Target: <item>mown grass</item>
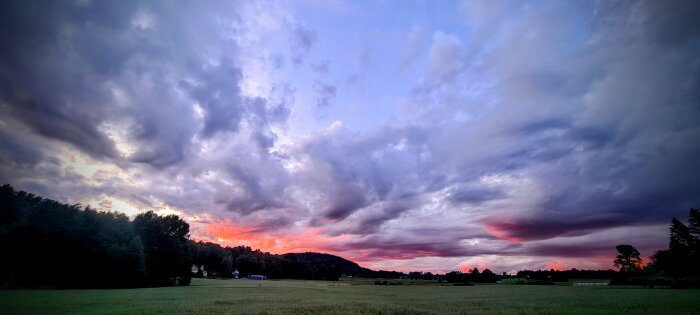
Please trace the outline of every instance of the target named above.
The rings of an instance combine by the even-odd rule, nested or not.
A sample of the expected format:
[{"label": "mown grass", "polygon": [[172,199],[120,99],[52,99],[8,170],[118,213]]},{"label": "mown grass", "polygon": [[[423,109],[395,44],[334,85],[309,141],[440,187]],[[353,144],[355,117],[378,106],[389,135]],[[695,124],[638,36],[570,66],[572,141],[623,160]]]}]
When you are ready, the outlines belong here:
[{"label": "mown grass", "polygon": [[450,286],[428,285],[401,285],[377,286],[361,282],[330,282],[285,280],[275,281],[222,280],[194,279],[190,287],[177,287],[111,290],[0,290],[0,314],[232,314],[696,314],[700,313],[700,290],[687,290],[597,287],[502,285]]}]

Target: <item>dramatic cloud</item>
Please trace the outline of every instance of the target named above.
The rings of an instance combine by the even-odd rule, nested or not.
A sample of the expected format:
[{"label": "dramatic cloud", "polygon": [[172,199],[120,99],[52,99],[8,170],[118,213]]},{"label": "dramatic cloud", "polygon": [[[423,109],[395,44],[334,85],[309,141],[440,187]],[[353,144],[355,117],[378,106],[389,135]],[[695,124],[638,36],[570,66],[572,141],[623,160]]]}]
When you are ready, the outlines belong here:
[{"label": "dramatic cloud", "polygon": [[0,181],[56,199],[134,215],[147,209],[179,214],[192,223],[192,237],[231,245],[246,244],[273,252],[330,251],[373,268],[442,272],[475,267],[506,271],[528,268],[610,268],[615,244],[630,243],[647,255],[666,246],[668,222],[700,204],[700,128],[697,123],[700,113],[700,5],[692,1],[580,2],[465,1],[424,4],[404,1],[372,4],[346,3],[191,1],[63,1],[41,2],[5,1],[0,7],[0,163]]}]

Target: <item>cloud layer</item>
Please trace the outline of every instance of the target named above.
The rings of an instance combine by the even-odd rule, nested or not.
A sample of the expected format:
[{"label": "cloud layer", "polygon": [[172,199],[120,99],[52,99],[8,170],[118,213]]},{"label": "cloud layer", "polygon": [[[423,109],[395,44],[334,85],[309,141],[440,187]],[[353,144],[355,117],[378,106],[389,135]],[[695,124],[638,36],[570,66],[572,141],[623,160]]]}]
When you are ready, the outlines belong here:
[{"label": "cloud layer", "polygon": [[[50,197],[133,214],[148,209],[178,213],[193,223],[193,237],[232,245],[245,244],[276,252],[313,250],[336,253],[375,268],[445,272],[469,266],[485,266],[500,271],[548,267],[609,268],[618,243],[632,243],[646,255],[666,246],[667,223],[700,203],[700,126],[700,26],[696,20],[700,6],[692,1],[655,1],[575,3],[488,1],[437,4],[425,9],[418,3],[388,3],[369,8],[358,3],[195,2],[59,1],[40,3],[5,1],[0,14],[0,58],[0,181]],[[397,6],[405,6],[406,12],[387,20]]]}]

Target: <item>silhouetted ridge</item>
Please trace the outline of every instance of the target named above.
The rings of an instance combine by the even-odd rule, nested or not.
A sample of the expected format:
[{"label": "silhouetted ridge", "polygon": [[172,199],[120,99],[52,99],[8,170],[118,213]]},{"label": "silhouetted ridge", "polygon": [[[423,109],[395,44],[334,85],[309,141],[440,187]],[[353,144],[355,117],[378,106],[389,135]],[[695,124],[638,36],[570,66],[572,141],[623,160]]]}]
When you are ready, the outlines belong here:
[{"label": "silhouetted ridge", "polygon": [[376,272],[367,268],[362,267],[357,263],[335,255],[323,253],[309,252],[304,252],[302,253],[289,253],[281,255],[283,258],[302,264],[309,266],[315,270],[318,271],[330,268],[333,269],[337,269],[342,275],[360,277],[372,277]]}]

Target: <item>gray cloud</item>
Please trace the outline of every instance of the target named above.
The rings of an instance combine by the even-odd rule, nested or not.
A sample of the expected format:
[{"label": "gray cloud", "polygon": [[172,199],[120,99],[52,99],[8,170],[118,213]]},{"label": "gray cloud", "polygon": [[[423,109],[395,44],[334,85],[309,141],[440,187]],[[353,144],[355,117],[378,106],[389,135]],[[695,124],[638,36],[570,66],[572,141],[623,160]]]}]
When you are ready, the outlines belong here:
[{"label": "gray cloud", "polygon": [[318,86],[319,97],[316,105],[320,108],[324,108],[329,106],[332,99],[336,97],[337,89],[335,85],[323,83]]},{"label": "gray cloud", "polygon": [[[208,142],[221,142],[216,136],[222,134],[251,139],[242,146],[248,151],[248,144],[266,156],[278,137],[270,130],[271,124],[284,124],[290,112],[284,103],[268,104],[266,99],[243,97],[240,90],[241,71],[235,60],[237,51],[235,39],[231,38],[232,24],[238,19],[236,6],[222,1],[199,5],[183,4],[186,8],[166,2],[106,2],[92,3],[54,2],[43,5],[18,2],[3,3],[1,39],[14,44],[0,48],[0,87],[1,111],[14,129],[3,128],[0,137],[6,145],[2,155],[2,179],[62,200],[80,201],[111,194],[148,208],[161,201],[193,211],[206,208],[207,202],[194,200],[224,188],[218,185],[202,185],[201,178],[208,170],[218,170],[222,176],[245,184],[248,203],[236,208],[244,212],[268,204],[269,188],[251,169],[224,166],[225,157],[207,157],[201,154]],[[60,140],[100,162],[113,163],[123,172],[153,186],[137,188],[126,182],[106,178],[96,187],[86,184],[82,175],[60,171],[60,161],[47,158],[59,146],[51,145],[51,139]],[[32,167],[21,171],[11,168],[18,163]],[[268,168],[279,173],[280,167],[268,161]],[[38,150],[23,145],[25,141],[42,148]],[[255,168],[261,165],[254,160],[245,167]],[[242,121],[246,124],[245,134],[240,134]]]},{"label": "gray cloud", "polygon": [[487,201],[505,197],[504,193],[498,189],[481,187],[459,187],[452,191],[449,198],[451,201],[457,204],[465,203],[478,204]]},{"label": "gray cloud", "polygon": [[[235,49],[235,43],[227,37],[226,19],[234,20],[236,16],[223,16],[222,12],[235,12],[222,2],[180,10],[167,3],[155,2],[150,3],[108,2],[79,4],[55,2],[48,8],[32,5],[8,3],[6,12],[8,16],[2,37],[13,44],[3,48],[2,97],[9,104],[12,115],[46,137],[63,140],[95,156],[119,159],[114,138],[102,128],[110,124],[115,129],[123,131],[127,141],[137,144],[129,160],[161,167],[180,162],[190,153],[193,138],[200,134],[206,138],[223,131],[237,131],[248,101],[239,91],[240,71],[226,50]],[[195,119],[194,102],[203,109],[202,125]],[[178,21],[188,19],[187,25]],[[212,19],[209,15],[221,17]]]},{"label": "gray cloud", "polygon": [[467,52],[461,43],[460,39],[454,35],[448,35],[438,31],[433,37],[433,42],[429,52],[430,66],[428,71],[429,81],[432,82],[453,81],[458,74],[462,72],[468,59]]},{"label": "gray cloud", "polygon": [[322,62],[324,63],[314,64],[310,65],[311,69],[316,73],[320,75],[324,75],[328,73],[329,69],[329,65],[328,62]]},{"label": "gray cloud", "polygon": [[[344,170],[364,183],[365,195],[356,197],[355,210],[343,210],[349,220],[361,220],[362,216],[351,216],[360,209],[381,199],[374,194],[378,191],[391,191],[393,187],[417,187],[412,193],[423,194],[444,190],[452,191],[451,201],[480,206],[483,212],[490,208],[482,202],[499,202],[499,207],[513,208],[493,216],[516,219],[513,223],[495,224],[510,236],[525,240],[582,235],[633,224],[664,224],[673,216],[683,216],[688,207],[699,202],[698,195],[697,163],[692,162],[699,149],[694,140],[699,134],[689,117],[698,117],[698,89],[689,87],[698,80],[698,68],[680,66],[693,63],[692,50],[697,44],[696,31],[684,32],[683,41],[673,40],[659,46],[657,32],[664,32],[654,21],[669,18],[649,9],[649,3],[634,3],[635,8],[624,10],[626,14],[637,14],[627,20],[642,21],[640,25],[609,26],[609,14],[621,19],[619,11],[608,11],[605,4],[598,8],[598,19],[592,22],[589,38],[573,42],[558,39],[570,34],[561,30],[581,27],[575,19],[579,8],[557,5],[535,12],[522,13],[494,36],[502,40],[483,62],[499,82],[491,91],[500,95],[495,111],[476,112],[480,120],[463,123],[453,120],[455,112],[450,102],[462,87],[462,77],[481,70],[463,66],[467,52],[447,54],[457,41],[439,38],[440,48],[435,48],[433,76],[448,88],[446,92],[430,87],[423,91],[440,104],[425,116],[421,111],[411,123],[417,125],[427,122],[442,126],[442,130],[429,129],[416,145],[425,149],[427,159],[412,163],[403,157],[420,155],[417,151],[393,152],[401,159],[384,164],[379,148],[397,143],[403,134],[397,133],[384,137],[367,137],[367,146],[362,140],[342,141],[321,151],[342,151]],[[486,187],[478,180],[486,175],[523,174],[539,186],[539,196],[516,198],[509,188]],[[382,223],[397,217],[404,211],[389,212],[374,224],[368,214],[364,231],[371,234]],[[420,177],[413,181],[393,174],[396,164],[411,166],[409,173]],[[524,38],[512,30],[535,29],[534,38]],[[566,49],[574,53],[562,53],[553,59],[551,52]],[[663,14],[677,15],[677,10],[661,10]],[[553,214],[556,220],[537,223]],[[618,44],[601,40],[613,36]],[[555,20],[546,17],[560,14]],[[476,49],[475,45],[459,49]],[[376,184],[371,178],[382,178]],[[679,20],[678,25],[691,25]],[[524,214],[534,219],[519,218]],[[418,102],[425,100],[419,93]],[[426,204],[413,205],[418,209]],[[674,58],[663,58],[672,53]]]},{"label": "gray cloud", "polygon": [[316,33],[312,30],[303,25],[298,24],[294,29],[291,40],[293,56],[292,60],[295,65],[299,65],[303,63],[305,55],[310,51],[317,39]]}]

